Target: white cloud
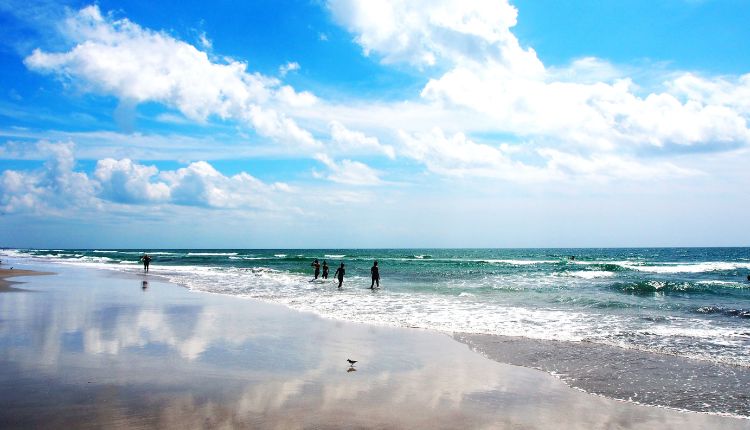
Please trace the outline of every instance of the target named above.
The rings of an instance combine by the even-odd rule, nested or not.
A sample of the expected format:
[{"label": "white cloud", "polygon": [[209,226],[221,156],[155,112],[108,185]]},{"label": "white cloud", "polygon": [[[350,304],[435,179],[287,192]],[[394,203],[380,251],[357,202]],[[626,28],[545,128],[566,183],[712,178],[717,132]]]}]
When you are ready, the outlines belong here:
[{"label": "white cloud", "polygon": [[289,73],[289,72],[296,71],[300,69],[300,65],[296,62],[289,62],[279,67],[279,73],[282,77]]},{"label": "white cloud", "polygon": [[338,150],[346,152],[359,152],[382,153],[391,159],[395,159],[395,151],[393,147],[389,145],[382,145],[376,137],[368,136],[361,132],[348,129],[344,125],[337,121],[331,121],[329,125],[331,140],[337,147]]},{"label": "white cloud", "polygon": [[[97,6],[86,7],[67,20],[66,32],[76,43],[68,52],[52,53],[37,50],[25,60],[29,68],[84,83],[89,90],[111,94],[129,102],[155,101],[180,111],[187,119],[205,121],[214,117],[235,120],[253,128],[260,136],[285,144],[280,151],[308,156],[327,150],[340,156],[385,154],[390,160],[402,155],[424,164],[430,172],[442,175],[525,181],[556,180],[562,177],[653,177],[661,166],[673,177],[693,172],[651,157],[690,153],[721,152],[749,145],[750,76],[707,78],[687,73],[667,73],[657,89],[643,89],[628,75],[630,71],[593,57],[576,59],[567,67],[546,68],[532,48],[523,48],[513,33],[518,11],[506,0],[380,0],[329,0],[328,6],[336,20],[353,33],[366,54],[374,54],[384,63],[407,63],[426,71],[426,82],[417,99],[403,102],[346,102],[336,105],[284,84],[280,80],[248,71],[246,63],[228,59],[217,63],[202,51],[167,34],[143,28],[127,20],[102,16]],[[324,176],[336,182],[353,184],[382,183],[381,173],[361,162],[317,157],[330,169]],[[185,181],[201,179],[204,188],[195,188],[205,205],[222,205],[231,200],[212,190],[216,179],[206,170],[195,167],[194,172],[185,172]],[[513,136],[514,150],[500,145],[504,138],[469,139],[476,134]],[[151,190],[142,195],[126,194],[136,201],[163,198],[163,193]],[[281,76],[300,67],[291,61],[279,69]],[[243,181],[237,178],[217,187],[223,191]],[[221,149],[233,155],[231,144]],[[129,152],[113,158],[131,158]],[[634,176],[625,167],[642,172]]]},{"label": "white cloud", "polygon": [[595,180],[601,182],[624,178],[634,181],[647,181],[671,178],[680,178],[704,175],[699,171],[679,167],[667,162],[652,162],[647,164],[640,161],[609,154],[600,154],[587,157],[572,154],[549,148],[538,149],[538,153],[546,159],[546,166],[548,170],[561,176],[567,175],[584,177],[589,180]]},{"label": "white cloud", "polygon": [[735,78],[721,77],[710,79],[704,78],[692,73],[684,73],[668,83],[671,92],[679,97],[699,102],[705,105],[723,106],[738,111],[746,117],[750,114],[750,73]]},{"label": "white cloud", "polygon": [[349,185],[370,186],[383,184],[378,172],[361,162],[346,159],[336,162],[328,156],[324,154],[318,154],[314,157],[328,167],[329,173],[325,175],[321,174],[316,174],[317,177],[325,178],[331,181]]},{"label": "white cloud", "polygon": [[538,74],[544,69],[533,50],[521,48],[517,40],[510,30],[516,23],[517,10],[505,1],[485,0],[395,0],[374,2],[366,0],[329,0],[328,5],[335,19],[357,36],[356,41],[363,47],[365,54],[374,52],[381,56],[385,63],[405,62],[421,66],[431,66],[441,62],[451,63],[501,61],[505,63],[508,69],[529,74]]},{"label": "white cloud", "polygon": [[311,107],[318,103],[317,97],[313,94],[307,91],[297,92],[291,87],[286,85],[279,88],[275,95],[277,100],[281,101],[283,104],[293,108],[307,107]]},{"label": "white cloud", "polygon": [[26,66],[34,70],[51,73],[83,84],[88,90],[106,93],[131,102],[155,101],[177,109],[190,119],[204,121],[210,116],[241,121],[253,126],[261,135],[289,143],[312,147],[317,144],[312,135],[274,107],[278,103],[310,103],[313,99],[309,93],[298,94],[290,87],[280,87],[280,82],[276,79],[247,71],[247,64],[229,59],[224,63],[213,63],[205,52],[163,33],[145,29],[126,19],[116,20],[102,16],[98,6],[87,6],[66,21],[66,34],[78,42],[69,52],[50,53],[37,49],[25,59]]},{"label": "white cloud", "polygon": [[534,151],[541,159],[534,165],[513,160],[512,155],[527,155],[522,147],[506,145],[491,146],[474,142],[460,132],[448,137],[437,127],[432,132],[411,135],[402,131],[400,137],[404,144],[404,155],[425,164],[429,171],[442,175],[458,177],[481,177],[508,180],[517,182],[556,181],[578,177],[600,181],[606,181],[621,178],[637,181],[700,175],[698,171],[679,167],[667,162],[645,163],[625,156],[614,154],[597,154],[590,156],[583,156],[550,148],[541,148]]},{"label": "white cloud", "polygon": [[117,160],[108,158],[98,161],[93,176],[101,185],[100,197],[112,201],[124,203],[165,202],[170,198],[170,189],[165,183],[153,183],[152,178],[159,172],[155,166],[140,165],[128,159]]},{"label": "white cloud", "polygon": [[0,206],[4,212],[41,212],[46,209],[53,211],[66,207],[83,205],[96,206],[93,196],[97,189],[97,184],[91,181],[85,174],[74,171],[75,160],[73,156],[73,144],[69,142],[51,143],[44,140],[35,144],[33,150],[46,155],[48,158],[42,169],[32,172],[24,172],[9,170],[5,170],[0,177]]},{"label": "white cloud", "polygon": [[100,208],[106,202],[121,204],[166,204],[196,206],[215,208],[251,208],[276,209],[274,197],[295,191],[288,184],[280,182],[267,184],[245,172],[226,177],[205,161],[194,162],[181,169],[161,171],[156,167],[139,164],[129,159],[114,160],[110,158],[99,160],[91,176],[74,170],[73,144],[40,142],[35,145],[35,151],[47,154],[49,158],[40,170],[23,172],[7,170],[0,175],[0,206],[4,212],[49,212],[73,207]]},{"label": "white cloud", "polygon": [[400,131],[400,138],[404,144],[403,149],[404,155],[425,164],[429,171],[443,175],[461,177],[470,177],[475,176],[493,178],[534,180],[543,178],[547,174],[540,169],[523,165],[512,161],[509,156],[509,149],[502,147],[493,147],[488,145],[475,143],[462,134],[457,133],[450,137],[445,136],[441,129],[436,128],[427,133],[410,134]]},{"label": "white cloud", "polygon": [[[748,121],[750,113],[750,74],[739,78],[702,79],[690,74],[665,76],[664,89],[650,92],[641,88],[622,70],[603,60],[589,57],[575,60],[567,67],[546,69],[532,48],[523,49],[511,29],[516,24],[517,10],[506,1],[462,0],[419,1],[391,0],[372,2],[364,0],[329,0],[328,5],[335,19],[352,32],[366,54],[375,53],[386,63],[403,62],[421,67],[430,66],[434,74],[420,94],[425,104],[449,112],[473,112],[478,119],[463,119],[458,125],[468,131],[479,124],[483,132],[512,134],[524,138],[531,145],[555,146],[556,154],[566,154],[575,160],[578,152],[585,152],[588,163],[566,163],[568,171],[586,176],[591,174],[592,163],[600,163],[598,170],[613,165],[606,160],[632,160],[622,166],[650,165],[646,155],[655,152],[663,154],[691,152],[722,151],[750,144]],[[508,154],[500,154],[491,147],[457,138],[446,139],[441,135],[428,144],[419,136],[430,135],[430,131],[401,126],[413,137],[400,140],[407,143],[405,153],[425,163],[430,171],[445,174],[490,176],[486,164],[498,167],[511,164]],[[464,153],[483,154],[488,157],[477,165],[467,162]],[[538,170],[529,167],[524,173],[536,177]],[[418,151],[426,145],[432,152],[423,154]],[[612,169],[630,177],[624,169]]]},{"label": "white cloud", "polygon": [[212,42],[207,36],[205,32],[201,32],[199,35],[199,44],[205,49],[210,50],[212,47]]},{"label": "white cloud", "polygon": [[192,163],[186,167],[172,171],[161,172],[160,176],[170,187],[172,202],[185,205],[214,207],[219,208],[258,207],[267,207],[272,204],[267,198],[266,194],[273,189],[286,189],[282,184],[272,188],[245,172],[229,177],[223,175],[207,162],[201,161]]}]

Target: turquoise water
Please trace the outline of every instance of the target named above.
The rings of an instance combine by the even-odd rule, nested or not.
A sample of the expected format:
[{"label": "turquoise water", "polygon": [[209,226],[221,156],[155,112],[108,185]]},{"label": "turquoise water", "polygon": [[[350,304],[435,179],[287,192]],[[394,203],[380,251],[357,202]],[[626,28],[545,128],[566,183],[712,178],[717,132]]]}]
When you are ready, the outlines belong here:
[{"label": "turquoise water", "polygon": [[[416,327],[453,332],[482,333],[552,340],[584,341],[750,367],[750,248],[641,248],[637,249],[442,249],[216,250],[145,250],[153,257],[150,276],[160,276],[194,290],[254,298],[283,304],[295,309],[314,312],[325,317],[376,324]],[[141,272],[138,259],[144,250],[89,250],[4,250],[4,260],[42,259],[63,264],[78,264],[129,272]],[[343,289],[338,290],[333,280],[312,283],[312,261],[316,258],[331,265],[331,277],[341,261],[346,264],[347,273]],[[382,289],[370,291],[370,268],[374,259],[379,261]]]}]

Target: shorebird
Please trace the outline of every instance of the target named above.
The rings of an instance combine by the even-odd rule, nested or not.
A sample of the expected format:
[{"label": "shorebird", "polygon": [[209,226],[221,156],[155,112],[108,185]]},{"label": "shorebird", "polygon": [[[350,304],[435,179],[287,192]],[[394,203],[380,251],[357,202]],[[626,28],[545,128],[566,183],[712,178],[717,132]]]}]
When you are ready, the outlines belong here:
[{"label": "shorebird", "polygon": [[354,365],[357,361],[355,360],[347,359],[348,363],[349,361],[350,366],[354,366]]}]

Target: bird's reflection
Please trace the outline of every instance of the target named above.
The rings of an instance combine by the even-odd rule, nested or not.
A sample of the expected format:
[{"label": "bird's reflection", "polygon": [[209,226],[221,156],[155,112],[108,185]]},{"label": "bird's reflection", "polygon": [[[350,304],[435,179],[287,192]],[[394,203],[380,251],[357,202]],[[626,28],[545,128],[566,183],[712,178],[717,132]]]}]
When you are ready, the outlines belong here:
[{"label": "bird's reflection", "polygon": [[347,373],[354,372],[358,371],[357,370],[357,369],[353,367],[349,367],[347,370]]}]

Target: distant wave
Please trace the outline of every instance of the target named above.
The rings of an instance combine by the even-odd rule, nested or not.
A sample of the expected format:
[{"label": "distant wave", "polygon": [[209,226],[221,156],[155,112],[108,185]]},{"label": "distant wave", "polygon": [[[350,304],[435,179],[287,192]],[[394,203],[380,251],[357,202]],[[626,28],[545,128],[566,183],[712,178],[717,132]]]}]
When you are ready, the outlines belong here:
[{"label": "distant wave", "polygon": [[727,271],[741,269],[750,269],[750,263],[715,262],[700,262],[698,263],[664,263],[656,265],[648,265],[622,264],[626,268],[638,271],[656,273],[697,273],[719,271]]},{"label": "distant wave", "polygon": [[237,252],[229,253],[222,253],[202,252],[189,252],[188,251],[187,256],[235,256],[239,254]]},{"label": "distant wave", "polygon": [[669,281],[648,280],[650,281],[644,281],[621,283],[614,283],[610,287],[621,292],[636,294],[649,294],[662,292],[671,293],[720,293],[726,290],[726,284],[705,283],[681,281],[674,282]]},{"label": "distant wave", "polygon": [[477,259],[475,260],[470,260],[468,261],[482,262],[492,264],[524,265],[547,264],[552,264],[560,262],[556,260],[529,260],[507,259]]},{"label": "distant wave", "polygon": [[611,277],[615,275],[612,271],[587,270],[582,270],[580,271],[570,271],[564,272],[567,276],[578,277],[578,278],[589,279]]}]

